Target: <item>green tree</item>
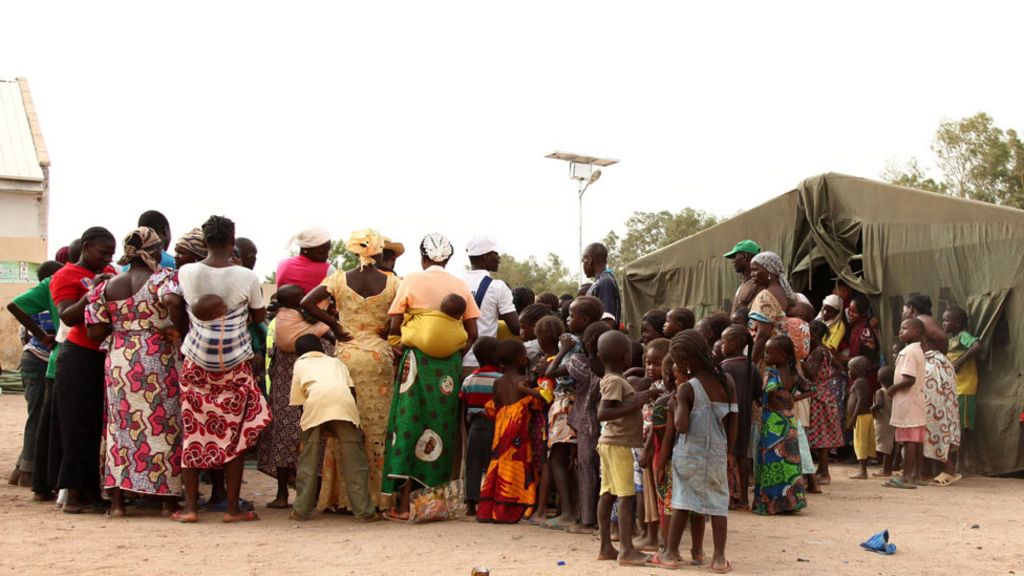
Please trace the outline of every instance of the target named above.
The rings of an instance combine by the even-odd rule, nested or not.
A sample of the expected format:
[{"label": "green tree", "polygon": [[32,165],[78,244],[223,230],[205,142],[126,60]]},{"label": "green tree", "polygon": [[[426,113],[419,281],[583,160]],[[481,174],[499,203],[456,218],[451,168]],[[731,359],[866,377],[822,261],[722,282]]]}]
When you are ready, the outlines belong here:
[{"label": "green tree", "polygon": [[603,241],[609,251],[609,265],[614,269],[618,269],[638,258],[717,224],[720,220],[717,216],[688,207],[676,213],[665,210],[657,212],[634,212],[625,222],[626,231],[624,236],[620,236],[614,231],[610,231]]},{"label": "green tree", "polygon": [[902,166],[888,166],[882,175],[887,181],[966,198],[1024,209],[1024,145],[1015,129],[1004,130],[996,126],[991,116],[982,112],[966,118],[941,122],[931,146],[936,165],[943,175],[940,181],[928,176],[914,158]]},{"label": "green tree", "polygon": [[512,288],[521,287],[528,287],[536,293],[551,292],[558,294],[568,293],[574,295],[578,287],[567,267],[556,254],[549,253],[544,261],[540,262],[533,256],[523,260],[518,259],[508,254],[501,254],[501,262],[498,273],[493,274],[495,278],[503,280]]}]

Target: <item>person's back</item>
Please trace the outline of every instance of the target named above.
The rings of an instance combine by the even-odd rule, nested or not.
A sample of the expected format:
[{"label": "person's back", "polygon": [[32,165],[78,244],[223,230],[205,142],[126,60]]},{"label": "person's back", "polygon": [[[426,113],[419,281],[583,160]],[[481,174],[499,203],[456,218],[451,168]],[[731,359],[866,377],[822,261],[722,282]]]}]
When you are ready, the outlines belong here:
[{"label": "person's back", "polygon": [[[189,358],[207,370],[224,371],[238,365],[252,357],[251,337],[248,330],[249,310],[263,308],[262,287],[255,273],[241,266],[230,266],[218,268],[200,262],[185,266],[177,273],[184,300],[188,305],[188,311],[192,325],[185,340],[182,351]],[[227,312],[216,316],[203,314],[203,319],[196,314],[197,305],[201,309],[210,296],[220,297]]]}]

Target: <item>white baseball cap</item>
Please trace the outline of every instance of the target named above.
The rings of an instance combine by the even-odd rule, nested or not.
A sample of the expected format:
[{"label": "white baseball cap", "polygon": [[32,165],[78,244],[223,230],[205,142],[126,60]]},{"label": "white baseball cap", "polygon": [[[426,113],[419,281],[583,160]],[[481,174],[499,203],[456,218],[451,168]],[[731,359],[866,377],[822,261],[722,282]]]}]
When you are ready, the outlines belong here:
[{"label": "white baseball cap", "polygon": [[485,255],[492,252],[499,252],[500,250],[496,241],[491,235],[475,235],[467,242],[466,251],[470,257],[476,257]]}]

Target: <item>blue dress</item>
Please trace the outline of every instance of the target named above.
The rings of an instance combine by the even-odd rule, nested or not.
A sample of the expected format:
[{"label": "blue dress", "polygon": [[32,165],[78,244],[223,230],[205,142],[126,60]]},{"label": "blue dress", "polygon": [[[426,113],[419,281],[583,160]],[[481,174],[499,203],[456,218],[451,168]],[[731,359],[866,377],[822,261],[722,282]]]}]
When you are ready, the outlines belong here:
[{"label": "blue dress", "polygon": [[739,412],[735,404],[711,401],[697,378],[693,378],[689,382],[694,392],[694,403],[691,407],[689,429],[686,434],[680,434],[673,450],[672,467],[673,476],[672,493],[672,509],[716,516],[727,516],[729,501],[729,490],[727,470],[728,458],[728,443],[723,421],[728,412]]}]

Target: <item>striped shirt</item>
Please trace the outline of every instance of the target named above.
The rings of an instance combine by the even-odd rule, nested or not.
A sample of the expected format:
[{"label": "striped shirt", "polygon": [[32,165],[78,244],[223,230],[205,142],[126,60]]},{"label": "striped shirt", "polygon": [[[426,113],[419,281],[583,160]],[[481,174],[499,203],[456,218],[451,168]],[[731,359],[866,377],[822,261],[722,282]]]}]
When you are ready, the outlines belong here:
[{"label": "striped shirt", "polygon": [[204,322],[198,319],[189,311],[191,325],[182,347],[182,351],[185,356],[204,369],[213,372],[224,372],[232,369],[254,357],[251,336],[248,328],[249,308],[244,306],[230,311],[225,315],[212,321]]},{"label": "striped shirt", "polygon": [[485,413],[486,403],[493,398],[493,387],[494,381],[503,375],[496,367],[488,365],[475,370],[463,381],[459,396],[467,407],[467,417]]}]

